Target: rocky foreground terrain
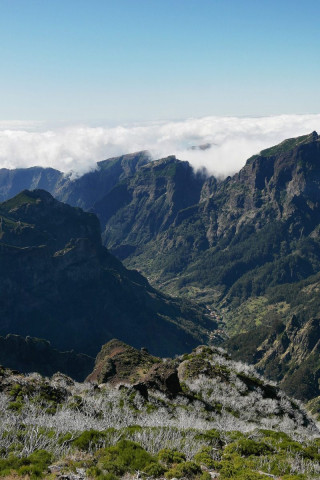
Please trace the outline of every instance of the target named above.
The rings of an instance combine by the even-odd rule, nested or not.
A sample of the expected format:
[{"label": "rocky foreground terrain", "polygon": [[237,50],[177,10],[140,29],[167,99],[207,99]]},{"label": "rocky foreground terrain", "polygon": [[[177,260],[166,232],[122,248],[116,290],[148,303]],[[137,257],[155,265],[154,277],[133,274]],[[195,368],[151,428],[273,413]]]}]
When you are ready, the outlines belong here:
[{"label": "rocky foreground terrain", "polygon": [[1,478],[93,479],[142,478],[183,478],[207,480],[211,478],[261,480],[268,477],[288,480],[317,479],[320,475],[320,431],[298,402],[289,398],[274,385],[267,382],[250,366],[232,361],[223,349],[200,346],[190,353],[171,359],[163,359],[150,355],[146,349],[137,350],[118,340],[112,340],[103,347],[96,360],[95,367],[85,383],[78,383],[59,372],[48,379],[35,373],[25,375],[2,367],[0,371],[0,448],[1,452],[0,473]]}]

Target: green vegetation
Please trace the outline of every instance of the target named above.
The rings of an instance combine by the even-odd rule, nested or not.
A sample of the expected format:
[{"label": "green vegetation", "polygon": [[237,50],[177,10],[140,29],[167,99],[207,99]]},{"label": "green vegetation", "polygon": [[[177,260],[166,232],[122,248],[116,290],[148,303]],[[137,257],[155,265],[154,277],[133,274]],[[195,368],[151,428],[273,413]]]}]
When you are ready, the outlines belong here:
[{"label": "green vegetation", "polygon": [[[194,351],[171,360],[153,362],[153,358],[144,350],[140,351],[142,364],[147,376],[136,385],[120,383],[120,387],[115,386],[116,376],[104,384],[77,383],[64,375],[56,374],[49,380],[37,374],[22,375],[4,368],[0,368],[0,476],[29,479],[44,478],[52,480],[58,475],[77,475],[100,480],[116,480],[139,473],[142,478],[187,478],[191,480],[206,480],[219,473],[222,479],[259,479],[263,472],[296,480],[317,479],[320,471],[320,437],[316,426],[299,405],[287,397],[274,386],[269,384],[250,366],[232,361],[226,352],[217,347],[199,346]],[[102,349],[102,356],[109,354],[115,363],[121,358],[127,361],[127,377],[140,366],[130,347],[115,339]]]},{"label": "green vegetation", "polygon": [[166,449],[161,449],[158,454],[158,460],[162,463],[167,467],[171,467],[174,464],[178,464],[183,462],[187,459],[186,458],[185,454],[176,450],[165,448]]},{"label": "green vegetation", "polygon": [[[319,441],[304,443],[294,442],[288,437],[280,432],[259,431],[255,436],[256,440],[249,439],[237,432],[231,432],[225,436],[227,444],[225,448],[218,451],[204,445],[200,451],[193,456],[192,460],[186,460],[184,454],[175,450],[167,449],[161,450],[157,455],[153,455],[137,443],[129,440],[122,440],[111,446],[93,449],[90,454],[86,454],[85,460],[77,460],[78,453],[74,451],[72,460],[67,457],[62,462],[65,472],[76,472],[78,468],[84,469],[89,477],[100,480],[116,480],[128,473],[133,474],[139,471],[144,478],[148,476],[171,478],[185,478],[201,480],[209,480],[209,471],[219,473],[222,479],[257,480],[264,478],[266,473],[288,480],[299,480],[316,479],[319,466]],[[31,479],[42,478],[48,478],[48,466],[53,462],[59,465],[59,460],[44,450],[39,450],[26,457],[11,456],[0,460],[0,477],[16,473],[18,478],[26,476]],[[299,473],[299,462],[301,468],[309,473]],[[235,440],[231,439],[238,436],[242,438]]]},{"label": "green vegetation", "polygon": [[291,151],[291,150],[299,145],[304,145],[302,144],[309,143],[312,139],[312,135],[308,134],[308,135],[301,136],[285,140],[279,144],[261,151],[260,154],[262,156],[267,156],[280,155]]},{"label": "green vegetation", "polygon": [[102,475],[111,474],[118,477],[123,475],[128,472],[133,473],[138,470],[140,471],[144,471],[144,469],[158,469],[160,472],[160,465],[157,464],[156,459],[145,450],[137,443],[127,440],[122,440],[114,446],[109,447],[97,451],[96,455],[97,461],[95,468],[95,475]]},{"label": "green vegetation", "polygon": [[174,467],[165,472],[165,477],[168,479],[177,478],[179,479],[184,477],[189,478],[195,478],[201,475],[201,469],[199,465],[198,466],[195,462],[187,461],[189,462],[185,462],[179,463]]},{"label": "green vegetation", "polygon": [[0,210],[0,214],[3,212],[9,212],[14,209],[22,206],[23,205],[29,204],[33,204],[37,203],[38,198],[37,195],[30,191],[26,190],[25,190],[20,193],[11,199],[1,204]]},{"label": "green vegetation", "polygon": [[0,476],[3,477],[15,473],[22,477],[28,476],[29,479],[43,478],[47,472],[47,466],[51,463],[52,459],[52,454],[44,450],[38,450],[33,453],[27,457],[22,457],[10,456],[5,459],[0,459]]}]

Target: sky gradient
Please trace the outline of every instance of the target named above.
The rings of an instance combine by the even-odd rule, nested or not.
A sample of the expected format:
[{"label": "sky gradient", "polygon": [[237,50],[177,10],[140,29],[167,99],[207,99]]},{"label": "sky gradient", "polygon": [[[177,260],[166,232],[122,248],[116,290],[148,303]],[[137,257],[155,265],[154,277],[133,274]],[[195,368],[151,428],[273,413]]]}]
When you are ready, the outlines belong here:
[{"label": "sky gradient", "polygon": [[260,0],[51,0],[0,0],[1,120],[34,120],[51,124],[68,123],[107,124],[112,126],[120,123],[178,119],[216,115],[264,115],[319,113],[320,56],[319,0]]}]

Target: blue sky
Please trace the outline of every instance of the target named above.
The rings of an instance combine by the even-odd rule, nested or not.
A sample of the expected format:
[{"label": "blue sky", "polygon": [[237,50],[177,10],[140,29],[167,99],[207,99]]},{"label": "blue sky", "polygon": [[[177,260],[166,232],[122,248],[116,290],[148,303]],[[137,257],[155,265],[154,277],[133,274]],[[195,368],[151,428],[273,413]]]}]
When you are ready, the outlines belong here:
[{"label": "blue sky", "polygon": [[36,120],[48,122],[84,122],[94,124],[102,122],[112,125],[125,122],[139,122],[163,119],[179,119],[212,115],[264,115],[320,112],[319,86],[320,82],[320,55],[319,0],[313,0],[140,0],[0,0],[0,64],[1,120]]}]

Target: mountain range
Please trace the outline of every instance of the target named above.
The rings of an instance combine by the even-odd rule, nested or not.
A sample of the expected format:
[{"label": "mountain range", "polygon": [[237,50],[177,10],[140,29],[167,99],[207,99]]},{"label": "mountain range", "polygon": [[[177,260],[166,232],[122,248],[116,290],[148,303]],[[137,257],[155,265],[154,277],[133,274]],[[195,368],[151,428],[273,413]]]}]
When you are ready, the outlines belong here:
[{"label": "mountain range", "polygon": [[[151,312],[158,312],[161,301],[176,308],[166,318],[174,318],[175,337],[165,351],[157,351],[161,334],[148,345],[148,329],[138,327],[142,339],[139,343],[128,334],[131,319],[126,321],[125,335],[122,339],[136,346],[146,344],[155,355],[180,350],[189,342],[204,341],[209,336],[212,341],[228,340],[226,344],[235,357],[253,362],[263,371],[305,400],[319,396],[320,369],[317,352],[319,314],[320,248],[320,139],[316,131],[305,136],[289,139],[250,158],[240,172],[224,179],[215,178],[204,171],[195,172],[189,163],[170,157],[152,161],[146,151],[101,161],[95,170],[75,179],[55,170],[36,167],[30,169],[0,170],[0,192],[3,201],[24,189],[45,188],[57,199],[92,212],[87,214],[75,209],[59,225],[70,224],[70,218],[75,216],[76,232],[61,233],[64,227],[44,238],[49,227],[42,223],[40,228],[30,228],[38,234],[37,252],[41,251],[40,245],[45,244],[56,264],[78,252],[83,266],[89,256],[95,265],[112,263],[128,281],[138,284],[154,301]],[[47,207],[50,203],[68,211],[45,192],[19,194],[25,199],[2,204],[3,224],[12,225],[0,241],[14,247],[33,249],[33,241],[28,243],[28,230],[24,223],[38,226],[36,216],[26,217],[20,214],[42,203],[47,219],[53,214]],[[88,334],[92,347],[84,348],[82,341],[69,342],[47,334],[42,325],[56,324],[56,312],[49,322],[42,317],[35,330],[24,329],[19,308],[15,306],[15,321],[10,324],[3,320],[0,332],[38,335],[56,341],[59,348],[76,348],[84,353],[95,354],[98,349],[94,345],[99,335]],[[68,322],[63,312],[72,297],[73,311],[77,302],[68,289],[63,287],[60,317],[64,326],[70,328],[75,320],[81,325],[95,325],[105,296],[96,282],[94,307],[90,309],[89,321],[82,319],[82,312],[87,311],[82,294],[77,315],[70,315]],[[65,269],[55,266],[49,277],[55,279],[55,292],[65,282],[70,270],[66,262]],[[101,267],[91,267],[82,276],[82,293],[86,290],[85,278],[99,278]],[[111,295],[118,305],[126,302],[128,291],[117,290],[119,296]],[[179,328],[185,307],[189,309],[190,327]],[[87,218],[84,236],[78,223],[79,218]],[[111,335],[105,331],[103,341],[119,336],[114,328]],[[150,316],[141,307],[137,310],[145,322]],[[100,244],[99,225],[93,213],[99,217],[104,248]],[[188,335],[188,341],[179,344],[181,331]],[[188,304],[188,300],[197,302],[199,307]],[[37,325],[35,316],[28,324]],[[53,304],[61,297],[55,293]],[[169,294],[184,300],[168,298]],[[304,386],[299,379],[306,379]],[[112,254],[124,263],[124,267]],[[34,291],[37,299],[40,291]],[[128,300],[128,311],[132,302]]]}]

